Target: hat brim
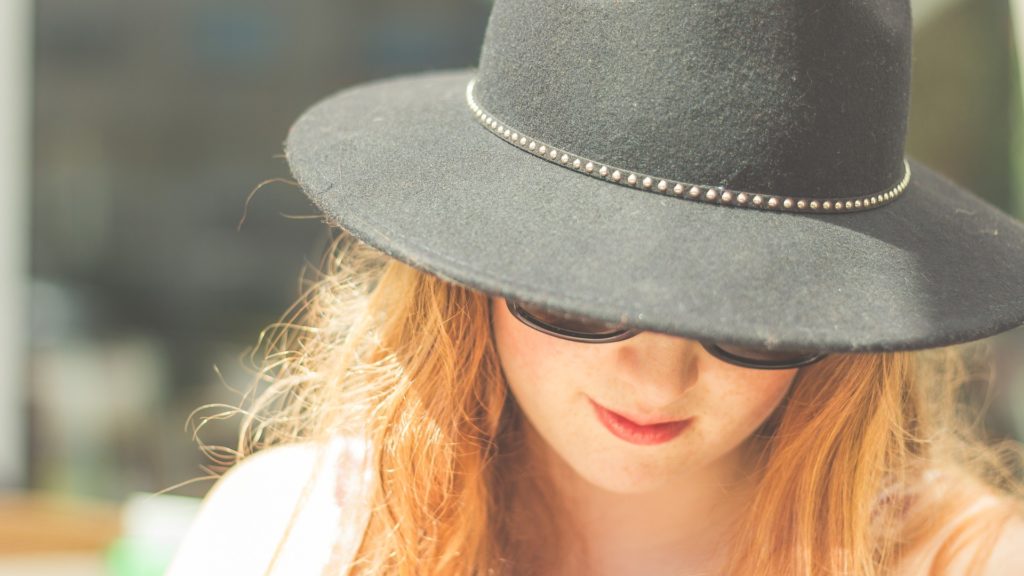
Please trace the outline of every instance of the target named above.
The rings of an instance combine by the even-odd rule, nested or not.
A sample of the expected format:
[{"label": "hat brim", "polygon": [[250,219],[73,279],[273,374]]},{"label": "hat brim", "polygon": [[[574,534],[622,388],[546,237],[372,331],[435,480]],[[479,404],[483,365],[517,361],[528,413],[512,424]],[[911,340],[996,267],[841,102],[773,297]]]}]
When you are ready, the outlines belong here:
[{"label": "hat brim", "polygon": [[496,137],[477,123],[465,103],[465,89],[475,70],[455,70],[406,76],[357,86],[332,95],[306,111],[291,128],[284,148],[293,175],[328,221],[387,254],[437,276],[493,294],[509,296],[612,322],[623,320],[640,328],[692,338],[759,346],[853,352],[927,348],[975,340],[1024,324],[1024,225],[912,158],[910,186],[893,203],[866,211],[835,214],[798,214],[710,205],[629,188],[602,181],[533,157]]}]

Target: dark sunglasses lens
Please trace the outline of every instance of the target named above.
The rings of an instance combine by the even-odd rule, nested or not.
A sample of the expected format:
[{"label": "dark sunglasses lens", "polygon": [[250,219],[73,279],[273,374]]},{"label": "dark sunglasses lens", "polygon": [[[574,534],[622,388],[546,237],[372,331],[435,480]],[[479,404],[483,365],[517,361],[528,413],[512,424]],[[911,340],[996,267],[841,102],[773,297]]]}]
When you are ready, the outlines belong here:
[{"label": "dark sunglasses lens", "polygon": [[[582,339],[603,340],[620,335],[630,329],[625,323],[610,323],[582,316],[551,310],[537,305],[520,302],[509,301],[510,307],[516,315],[527,322],[563,335],[569,335]],[[723,343],[708,344],[717,355],[741,365],[770,368],[804,364],[818,358],[821,354],[811,351],[774,351]]]},{"label": "dark sunglasses lens", "polygon": [[533,304],[515,303],[518,312],[534,322],[559,331],[583,335],[604,336],[621,332],[626,329],[625,325],[608,323],[598,320],[551,310]]},{"label": "dark sunglasses lens", "polygon": [[817,353],[810,351],[776,351],[759,349],[724,343],[716,343],[715,346],[720,350],[733,357],[754,363],[775,364],[782,364],[797,363],[805,361],[818,355]]}]

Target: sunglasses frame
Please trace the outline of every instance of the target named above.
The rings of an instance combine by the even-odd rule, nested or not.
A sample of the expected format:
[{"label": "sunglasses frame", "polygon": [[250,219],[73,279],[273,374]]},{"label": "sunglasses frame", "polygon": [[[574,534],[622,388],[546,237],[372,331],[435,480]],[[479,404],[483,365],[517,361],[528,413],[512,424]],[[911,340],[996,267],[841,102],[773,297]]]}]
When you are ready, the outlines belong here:
[{"label": "sunglasses frame", "polygon": [[[549,335],[581,343],[608,343],[624,340],[632,337],[645,330],[633,328],[628,328],[603,335],[595,335],[563,329],[540,320],[521,307],[519,302],[509,298],[505,298],[508,308],[512,315],[525,324],[539,331]],[[728,363],[747,368],[760,369],[786,369],[802,367],[819,361],[828,355],[828,353],[816,353],[790,361],[776,362],[754,360],[732,354],[721,348],[718,344],[708,341],[699,341],[705,350],[717,358]]]}]

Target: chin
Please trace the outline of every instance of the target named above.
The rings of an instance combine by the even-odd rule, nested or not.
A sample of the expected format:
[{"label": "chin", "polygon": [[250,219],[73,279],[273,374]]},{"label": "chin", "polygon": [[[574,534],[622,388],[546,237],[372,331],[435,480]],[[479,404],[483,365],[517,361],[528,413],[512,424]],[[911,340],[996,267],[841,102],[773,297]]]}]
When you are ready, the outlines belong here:
[{"label": "chin", "polygon": [[662,488],[675,477],[665,466],[663,461],[653,461],[649,458],[632,458],[620,455],[616,456],[614,450],[605,450],[599,457],[587,458],[583,461],[568,462],[575,473],[588,483],[599,489],[615,494],[640,494],[652,492]]},{"label": "chin", "polygon": [[645,494],[657,491],[665,485],[665,481],[657,481],[651,478],[643,479],[637,479],[629,477],[619,477],[600,476],[592,478],[587,478],[588,482],[592,484],[597,488],[609,493],[624,495],[636,495]]}]

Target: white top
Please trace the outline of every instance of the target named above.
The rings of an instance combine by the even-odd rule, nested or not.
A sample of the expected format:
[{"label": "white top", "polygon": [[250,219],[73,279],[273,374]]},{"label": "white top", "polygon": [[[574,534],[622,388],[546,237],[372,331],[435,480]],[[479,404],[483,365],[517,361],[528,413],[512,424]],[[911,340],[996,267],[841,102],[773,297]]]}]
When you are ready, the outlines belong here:
[{"label": "white top", "polygon": [[[194,576],[230,574],[234,576],[267,575],[289,576],[342,574],[350,563],[369,517],[367,504],[372,477],[368,467],[361,476],[358,471],[369,455],[367,445],[352,437],[335,437],[331,442],[319,445],[310,443],[273,446],[244,459],[221,477],[210,490],[165,576]],[[283,548],[272,570],[268,571],[276,548],[283,539]],[[285,534],[293,514],[298,514],[286,540]],[[306,502],[299,502],[308,484],[310,491]]]}]

